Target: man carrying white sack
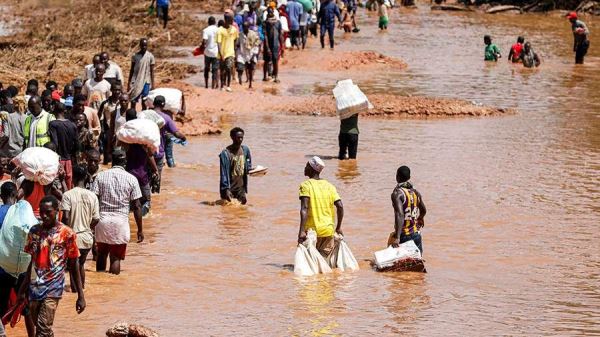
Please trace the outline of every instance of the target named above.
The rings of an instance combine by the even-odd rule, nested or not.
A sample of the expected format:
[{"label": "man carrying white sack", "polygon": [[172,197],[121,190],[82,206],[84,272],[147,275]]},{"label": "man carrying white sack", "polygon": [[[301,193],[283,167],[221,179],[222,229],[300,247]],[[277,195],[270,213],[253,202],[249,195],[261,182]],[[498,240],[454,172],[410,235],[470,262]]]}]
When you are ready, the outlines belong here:
[{"label": "man carrying white sack", "polygon": [[[332,184],[325,180],[320,178],[320,174],[325,166],[324,162],[318,157],[314,155],[307,163],[304,170],[304,175],[309,178],[300,184],[299,193],[299,197],[301,202],[300,217],[300,224],[298,238],[298,243],[302,243],[307,239],[307,230],[312,229],[317,233],[317,240],[316,247],[323,257],[327,257],[334,247],[334,232],[343,235],[341,227],[344,213],[342,201],[335,188]],[[337,225],[334,230],[335,218],[337,214]]]}]

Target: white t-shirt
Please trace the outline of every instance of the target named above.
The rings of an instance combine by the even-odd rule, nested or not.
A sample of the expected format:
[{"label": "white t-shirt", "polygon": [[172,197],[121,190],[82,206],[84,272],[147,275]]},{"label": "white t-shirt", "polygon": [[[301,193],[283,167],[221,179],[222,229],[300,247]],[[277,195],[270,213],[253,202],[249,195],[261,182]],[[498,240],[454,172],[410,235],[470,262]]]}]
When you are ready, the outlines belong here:
[{"label": "white t-shirt", "polygon": [[211,57],[215,58],[218,54],[218,48],[217,44],[216,39],[218,28],[216,25],[211,25],[203,30],[203,40],[206,40],[204,55],[207,57]]},{"label": "white t-shirt", "polygon": [[88,106],[98,110],[102,102],[106,100],[111,94],[111,86],[109,82],[103,79],[102,81],[96,82],[93,78],[87,80],[84,84],[82,91],[83,95],[87,96],[88,102]]}]

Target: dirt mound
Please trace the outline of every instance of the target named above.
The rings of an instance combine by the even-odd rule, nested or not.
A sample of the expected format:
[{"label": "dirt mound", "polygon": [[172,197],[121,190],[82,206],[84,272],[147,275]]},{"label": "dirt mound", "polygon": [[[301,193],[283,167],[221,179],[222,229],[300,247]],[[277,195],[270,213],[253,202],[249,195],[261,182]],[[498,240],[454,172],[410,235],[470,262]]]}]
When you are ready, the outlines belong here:
[{"label": "dirt mound", "polygon": [[134,324],[129,324],[126,322],[118,322],[106,331],[106,336],[109,337],[159,337],[159,334],[155,331],[149,328],[140,325]]},{"label": "dirt mound", "polygon": [[[410,97],[380,94],[372,94],[368,96],[374,108],[360,115],[374,117],[410,117],[425,118],[448,117],[489,116],[514,113],[513,110],[478,105],[468,101],[455,99],[424,97]],[[303,115],[321,115],[332,116],[336,115],[335,100],[332,96],[326,95],[322,95],[290,104],[282,105],[280,109],[288,113]]]},{"label": "dirt mound", "polygon": [[331,61],[328,70],[332,71],[336,71],[376,66],[385,66],[394,69],[402,69],[407,67],[406,63],[398,59],[386,56],[382,54],[372,51],[360,51],[354,52],[345,53],[335,60]]}]

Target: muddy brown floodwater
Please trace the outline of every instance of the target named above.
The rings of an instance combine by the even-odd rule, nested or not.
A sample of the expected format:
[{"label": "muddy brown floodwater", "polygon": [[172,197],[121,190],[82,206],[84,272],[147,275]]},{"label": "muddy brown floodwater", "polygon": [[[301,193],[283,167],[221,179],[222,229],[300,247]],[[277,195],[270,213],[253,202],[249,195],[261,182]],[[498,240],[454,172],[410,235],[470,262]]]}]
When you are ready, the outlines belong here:
[{"label": "muddy brown floodwater", "polygon": [[[366,91],[461,98],[519,110],[519,114],[501,117],[442,120],[362,120],[358,162],[326,161],[324,177],[336,185],[345,205],[344,231],[362,270],[298,280],[285,265],[293,263],[299,204],[297,194],[305,162],[310,155],[334,156],[337,150],[336,137],[339,122],[336,118],[254,114],[223,116],[225,130],[236,124],[246,129],[246,143],[252,148],[254,162],[271,168],[266,176],[251,178],[248,207],[210,206],[218,197],[218,151],[228,144],[227,136],[195,138],[186,148],[176,147],[177,169],[166,169],[163,193],[155,198],[152,213],[145,222],[147,243],[131,245],[120,277],[88,272],[87,309],[82,315],[75,315],[73,295],[67,295],[60,305],[56,321],[57,336],[99,336],[119,318],[152,327],[165,336],[262,336],[397,335],[417,336],[558,335],[600,335],[600,70],[599,49],[593,44],[584,66],[574,66],[568,22],[557,15],[485,15],[470,13],[431,13],[426,6],[411,10],[393,10],[388,34],[376,32],[376,16],[359,11],[362,33],[339,39],[341,48],[351,50],[374,49],[407,61],[409,69],[398,73],[374,74],[373,80],[359,83]],[[395,168],[402,163],[412,167],[414,184],[422,193],[429,209],[423,238],[428,274],[380,274],[371,270],[367,261],[376,250],[382,249],[393,226],[393,213],[389,197],[394,185]],[[545,62],[539,70],[526,70],[505,62],[508,48],[520,33],[530,40]],[[504,58],[497,64],[482,63],[482,35],[490,33],[503,50]],[[299,77],[296,90],[329,90],[332,84],[326,73],[319,79]],[[593,32],[597,20],[587,19]]]}]

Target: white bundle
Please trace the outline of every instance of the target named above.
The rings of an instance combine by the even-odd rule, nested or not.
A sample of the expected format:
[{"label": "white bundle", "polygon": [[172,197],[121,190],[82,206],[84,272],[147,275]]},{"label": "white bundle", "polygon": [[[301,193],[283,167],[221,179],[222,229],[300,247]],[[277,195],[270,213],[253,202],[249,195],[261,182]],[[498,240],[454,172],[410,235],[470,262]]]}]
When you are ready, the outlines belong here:
[{"label": "white bundle", "polygon": [[152,121],[156,123],[159,128],[162,128],[166,123],[165,119],[155,111],[150,109],[146,109],[148,110],[143,110],[137,113],[137,118],[140,119],[147,119]]},{"label": "white bundle", "polygon": [[338,82],[336,86],[333,90],[333,94],[336,100],[336,107],[340,120],[346,119],[354,115],[368,110],[371,106],[365,94],[361,91],[357,85],[353,84],[352,79],[346,79]]},{"label": "white bundle", "polygon": [[58,173],[59,167],[59,156],[52,150],[42,147],[32,147],[26,149],[13,159],[12,161],[16,166],[20,168],[25,178],[31,181],[37,182],[43,185],[47,185],[53,182]]},{"label": "white bundle", "polygon": [[318,269],[305,246],[299,243],[295,254],[294,273],[299,276],[312,276],[318,273]]},{"label": "white bundle", "polygon": [[165,110],[168,110],[174,113],[180,112],[182,108],[183,97],[183,93],[179,89],[171,88],[156,88],[158,89],[151,90],[148,95],[146,99],[150,99],[153,103],[155,97],[159,95],[165,97]]},{"label": "white bundle", "polygon": [[324,257],[320,253],[316,248],[317,236],[315,231],[311,229],[307,234],[307,239],[304,243],[313,261],[317,267],[318,273],[331,273],[332,271]]},{"label": "white bundle", "polygon": [[125,143],[132,144],[139,144],[149,146],[153,152],[156,152],[161,142],[160,132],[156,123],[151,120],[145,119],[135,119],[126,122],[117,132],[117,139]]},{"label": "white bundle", "polygon": [[394,266],[398,262],[402,260],[409,259],[421,260],[422,258],[420,251],[412,239],[399,245],[399,247],[395,248],[391,246],[383,250],[375,252],[375,263],[378,269],[382,269]]},{"label": "white bundle", "polygon": [[344,240],[342,236],[337,236],[337,233],[335,236],[335,245],[328,259],[329,264],[331,268],[337,268],[342,271],[349,270],[354,271],[359,270],[358,264],[353,254],[348,246]]}]

